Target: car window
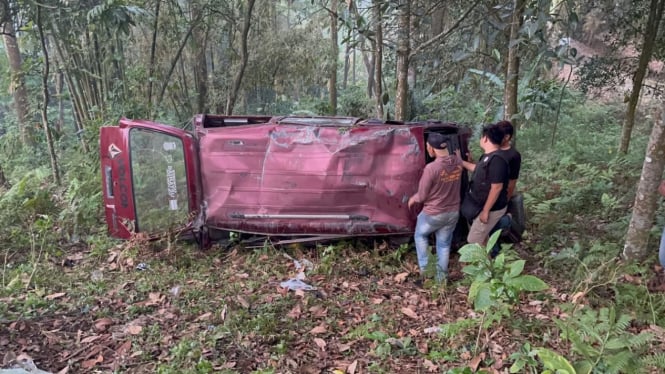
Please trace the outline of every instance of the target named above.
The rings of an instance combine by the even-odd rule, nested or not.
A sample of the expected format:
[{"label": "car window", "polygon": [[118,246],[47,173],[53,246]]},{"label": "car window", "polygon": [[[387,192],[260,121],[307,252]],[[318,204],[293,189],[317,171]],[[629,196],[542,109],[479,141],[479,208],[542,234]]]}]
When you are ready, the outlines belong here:
[{"label": "car window", "polygon": [[161,230],[174,229],[187,223],[189,210],[188,201],[187,179],[183,145],[182,140],[176,137],[155,131],[137,128],[130,130],[130,150],[133,190],[136,210],[137,230],[145,232],[154,232]]}]

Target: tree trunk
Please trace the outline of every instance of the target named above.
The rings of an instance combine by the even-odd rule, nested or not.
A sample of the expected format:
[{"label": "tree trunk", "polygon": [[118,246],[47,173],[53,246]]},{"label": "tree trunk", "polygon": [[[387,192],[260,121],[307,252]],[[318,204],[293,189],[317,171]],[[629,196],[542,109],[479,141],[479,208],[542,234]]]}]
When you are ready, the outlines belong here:
[{"label": "tree trunk", "polygon": [[10,91],[12,92],[14,101],[14,107],[16,112],[20,135],[23,145],[33,145],[34,142],[29,124],[29,100],[22,68],[22,59],[19,47],[17,41],[12,18],[5,20],[2,28],[5,50],[8,58],[11,77]]},{"label": "tree trunk", "polygon": [[625,119],[623,125],[619,148],[619,153],[624,154],[628,152],[631,135],[634,124],[636,110],[640,94],[642,84],[647,71],[648,64],[652,56],[660,22],[662,18],[665,4],[665,0],[651,0],[649,14],[644,34],[643,44],[641,50],[638,65],[633,78],[633,86],[629,100]]},{"label": "tree trunk", "polygon": [[197,19],[199,20],[194,27],[192,35],[194,62],[194,79],[196,87],[197,98],[196,105],[196,112],[204,114],[209,111],[207,106],[208,94],[208,78],[206,52],[208,29],[205,16],[203,14],[204,11],[199,4],[194,4],[192,14],[192,20]]},{"label": "tree trunk", "polygon": [[330,75],[328,84],[329,96],[330,114],[334,116],[337,112],[337,72],[339,52],[338,39],[338,0],[332,0],[330,17],[331,27],[331,45],[330,68]]},{"label": "tree trunk", "polygon": [[513,0],[513,9],[509,41],[508,52],[505,87],[504,92],[504,119],[511,121],[516,129],[519,129],[519,122],[517,122],[515,116],[518,111],[518,95],[519,73],[519,43],[517,43],[519,33],[522,23],[522,17],[524,10],[524,0]]},{"label": "tree trunk", "polygon": [[623,252],[624,257],[628,259],[640,259],[645,257],[647,253],[647,247],[650,229],[651,229],[657,208],[656,204],[657,200],[657,190],[663,175],[663,170],[665,166],[665,123],[662,118],[663,114],[662,108],[655,116],[656,119],[654,124],[646,151],[646,155],[637,189],[632,215],[627,234]]},{"label": "tree trunk", "polygon": [[399,121],[406,121],[408,117],[408,76],[409,64],[410,44],[410,0],[400,0],[398,12],[397,51],[397,89],[395,103],[395,119]]},{"label": "tree trunk", "polygon": [[350,43],[347,43],[345,50],[344,59],[343,75],[342,90],[346,90],[348,86],[349,72],[349,71],[351,67],[351,58],[352,52]]},{"label": "tree trunk", "polygon": [[46,40],[43,31],[41,19],[41,6],[37,5],[37,25],[43,57],[42,86],[42,102],[41,115],[42,123],[47,143],[48,151],[50,157],[52,172],[55,184],[59,187],[61,184],[60,175],[57,160],[53,139],[48,122],[48,115],[49,93],[48,87],[49,63],[48,51],[46,45]]},{"label": "tree trunk", "polygon": [[55,87],[57,99],[58,113],[58,119],[56,123],[56,129],[58,133],[61,133],[63,130],[65,120],[63,95],[64,81],[63,73],[61,69],[58,69],[56,76],[56,80]]},{"label": "tree trunk", "polygon": [[155,65],[155,58],[157,41],[158,27],[161,0],[157,0],[155,8],[155,18],[153,26],[153,32],[151,45],[150,52],[149,71],[148,76],[148,93],[147,104],[150,109],[150,117],[152,117],[152,100],[153,84]]},{"label": "tree trunk", "polygon": [[233,86],[229,95],[225,111],[227,115],[231,115],[233,111],[244,73],[248,59],[248,52],[247,43],[248,35],[251,24],[251,19],[252,11],[254,6],[255,0],[248,0],[241,38],[241,46],[240,50],[241,58],[240,65],[234,79]]},{"label": "tree trunk", "polygon": [[163,80],[159,95],[156,104],[157,108],[160,106],[172,75],[180,59],[185,46],[188,40],[192,33],[193,28],[198,20],[195,20],[190,26],[181,43],[174,57],[169,70]]},{"label": "tree trunk", "polygon": [[2,166],[0,163],[0,188],[5,187],[6,187],[7,183],[7,181],[2,168]]},{"label": "tree trunk", "polygon": [[375,43],[374,47],[375,52],[374,57],[374,90],[376,102],[376,115],[378,119],[384,119],[383,95],[382,88],[382,72],[383,38],[382,17],[382,13],[381,9],[382,5],[380,0],[373,0],[373,12],[375,25]]}]

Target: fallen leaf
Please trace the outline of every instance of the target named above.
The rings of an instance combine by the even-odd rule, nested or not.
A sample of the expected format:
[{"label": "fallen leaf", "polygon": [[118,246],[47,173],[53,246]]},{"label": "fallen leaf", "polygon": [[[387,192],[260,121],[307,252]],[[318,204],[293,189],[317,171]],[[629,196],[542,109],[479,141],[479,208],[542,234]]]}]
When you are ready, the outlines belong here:
[{"label": "fallen leaf", "polygon": [[139,335],[142,331],[142,326],[136,325],[129,325],[131,326],[127,326],[126,330],[129,334],[134,335]]},{"label": "fallen leaf", "polygon": [[577,303],[577,301],[585,295],[585,293],[580,291],[573,295],[572,300],[573,303]]},{"label": "fallen leaf", "polygon": [[48,300],[53,300],[59,298],[60,298],[66,295],[66,292],[59,292],[61,293],[56,293],[49,295],[48,294],[45,298]]},{"label": "fallen leaf", "polygon": [[16,360],[16,356],[15,355],[12,351],[7,351],[9,352],[6,352],[3,358],[2,364],[3,368],[4,366],[8,366]]},{"label": "fallen leaf", "polygon": [[313,328],[310,332],[312,334],[318,334],[325,333],[326,331],[326,325],[324,324],[322,324],[318,326]]},{"label": "fallen leaf", "polygon": [[206,312],[208,313],[205,313],[196,318],[195,321],[204,321],[209,320],[212,314],[211,312]]},{"label": "fallen leaf", "polygon": [[469,367],[473,370],[471,371],[476,372],[481,361],[484,357],[484,353],[480,355],[476,356],[469,362]]},{"label": "fallen leaf", "polygon": [[158,292],[153,292],[149,293],[149,299],[150,300],[146,301],[145,306],[159,305],[165,298],[165,296]]},{"label": "fallen leaf", "polygon": [[94,325],[96,330],[102,332],[100,331],[105,331],[109,326],[113,324],[113,321],[109,318],[107,317],[96,320]]},{"label": "fallen leaf", "polygon": [[411,309],[407,307],[403,307],[402,309],[401,307],[401,312],[409,317],[414,319],[418,319],[418,315]]},{"label": "fallen leaf", "polygon": [[244,307],[244,308],[249,309],[250,305],[250,303],[243,297],[239,295],[237,297],[238,302]]},{"label": "fallen leaf", "polygon": [[309,308],[309,310],[313,315],[313,317],[317,318],[326,317],[327,315],[327,309],[324,308],[319,305]]},{"label": "fallen leaf", "polygon": [[339,352],[344,352],[350,349],[351,348],[351,344],[344,344],[338,343],[337,346]]},{"label": "fallen leaf", "polygon": [[116,252],[112,252],[110,256],[108,257],[107,262],[108,263],[114,262],[118,255],[118,253]]},{"label": "fallen leaf", "polygon": [[98,335],[93,335],[85,338],[80,341],[81,343],[85,344],[93,342],[101,337]]},{"label": "fallen leaf", "polygon": [[319,338],[314,338],[314,341],[317,346],[323,351],[325,351],[326,343],[323,339]]},{"label": "fallen leaf", "polygon": [[377,305],[382,303],[385,300],[382,298],[374,298],[371,300],[372,304],[373,304]]},{"label": "fallen leaf", "polygon": [[428,372],[437,372],[438,370],[438,366],[433,363],[432,361],[425,359],[424,361],[424,365]]},{"label": "fallen leaf", "polygon": [[301,304],[299,304],[294,307],[291,310],[287,315],[287,317],[294,319],[299,319],[302,312],[300,305]]},{"label": "fallen leaf", "polygon": [[117,356],[123,356],[127,354],[131,349],[132,344],[131,340],[127,340],[116,349],[116,352]]},{"label": "fallen leaf", "polygon": [[95,366],[96,364],[104,362],[103,361],[103,357],[101,354],[96,357],[96,358],[84,361],[83,362],[81,365],[83,369],[89,369]]},{"label": "fallen leaf", "polygon": [[356,370],[358,363],[358,361],[356,360],[348,366],[346,371],[347,373],[348,374],[354,374]]},{"label": "fallen leaf", "polygon": [[400,273],[395,276],[394,279],[397,283],[403,283],[409,274],[408,272],[402,272],[404,273]]},{"label": "fallen leaf", "polygon": [[71,367],[67,366],[66,367],[57,372],[56,374],[68,374],[69,370],[69,368]]}]

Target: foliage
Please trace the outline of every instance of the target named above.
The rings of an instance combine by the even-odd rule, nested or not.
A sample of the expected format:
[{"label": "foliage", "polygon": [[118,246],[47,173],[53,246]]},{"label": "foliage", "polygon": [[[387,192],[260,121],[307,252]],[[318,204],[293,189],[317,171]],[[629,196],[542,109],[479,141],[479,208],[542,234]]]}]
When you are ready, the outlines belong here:
[{"label": "foliage", "polygon": [[598,373],[618,373],[627,371],[640,372],[644,369],[644,363],[654,363],[658,359],[650,354],[651,350],[649,344],[654,338],[653,334],[645,332],[634,334],[628,331],[632,318],[624,314],[618,314],[614,307],[603,307],[599,311],[588,309],[575,313],[567,320],[556,320],[557,324],[560,328],[562,337],[571,343],[572,352],[579,358],[574,363],[576,372],[581,374]]},{"label": "foliage", "polygon": [[495,259],[491,259],[489,255],[501,232],[497,231],[492,236],[484,248],[477,244],[468,244],[461,248],[459,262],[470,263],[463,268],[463,272],[471,276],[472,280],[468,296],[468,300],[473,303],[475,311],[495,311],[490,316],[490,320],[496,319],[500,321],[502,316],[509,316],[509,306],[517,302],[522,292],[526,291],[531,292],[543,291],[548,288],[547,284],[537,277],[530,275],[523,275],[525,260],[519,260],[509,261],[504,250]]},{"label": "foliage", "polygon": [[545,348],[539,348],[535,350],[535,351],[543,363],[544,367],[548,370],[543,371],[543,374],[577,374],[577,372],[567,359],[556,353],[552,351]]}]

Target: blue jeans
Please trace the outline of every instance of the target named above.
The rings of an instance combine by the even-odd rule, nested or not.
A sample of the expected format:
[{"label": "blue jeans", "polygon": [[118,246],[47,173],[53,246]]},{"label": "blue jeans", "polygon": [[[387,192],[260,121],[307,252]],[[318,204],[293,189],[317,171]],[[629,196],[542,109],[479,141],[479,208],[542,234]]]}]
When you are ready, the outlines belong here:
[{"label": "blue jeans", "polygon": [[452,236],[458,220],[459,215],[459,211],[454,211],[432,216],[422,212],[418,215],[416,225],[414,237],[418,260],[418,264],[422,274],[427,267],[429,256],[428,247],[430,234],[435,232],[436,238],[437,266],[437,280],[440,281],[447,277],[449,259]]},{"label": "blue jeans", "polygon": [[661,265],[661,266],[665,268],[665,226],[664,228],[661,237],[659,252],[659,261]]}]

